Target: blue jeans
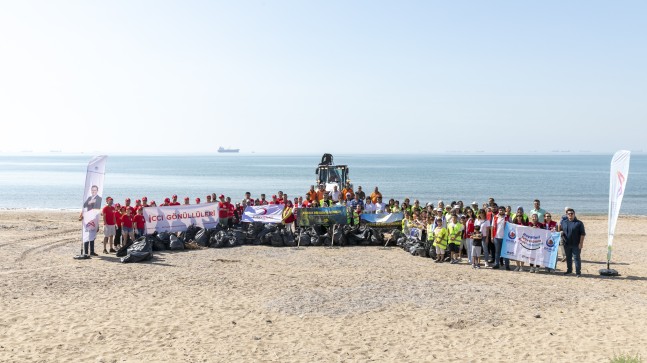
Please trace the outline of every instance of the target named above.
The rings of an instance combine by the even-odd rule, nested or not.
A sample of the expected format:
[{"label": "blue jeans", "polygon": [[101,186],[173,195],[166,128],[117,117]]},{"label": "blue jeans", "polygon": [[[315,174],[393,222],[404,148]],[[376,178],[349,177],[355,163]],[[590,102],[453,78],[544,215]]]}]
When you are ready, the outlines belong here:
[{"label": "blue jeans", "polygon": [[572,272],[572,267],[573,259],[574,257],[575,263],[576,274],[581,274],[581,250],[578,245],[573,245],[565,244],[564,246],[566,257],[567,268],[567,272]]},{"label": "blue jeans", "polygon": [[[503,239],[501,238],[494,238],[493,241],[494,241],[495,249],[495,266],[500,266],[501,252]],[[504,264],[506,268],[509,268],[509,259],[505,258],[504,259]]]}]

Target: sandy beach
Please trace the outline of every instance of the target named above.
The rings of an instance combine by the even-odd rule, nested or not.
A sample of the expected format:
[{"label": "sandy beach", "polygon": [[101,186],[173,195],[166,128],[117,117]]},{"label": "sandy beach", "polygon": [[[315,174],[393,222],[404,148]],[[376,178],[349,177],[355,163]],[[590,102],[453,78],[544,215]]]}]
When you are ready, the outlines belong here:
[{"label": "sandy beach", "polygon": [[80,251],[80,228],[76,212],[1,211],[0,222],[0,362],[44,361],[69,362],[200,362],[265,361],[296,362],[325,361],[422,361],[505,362],[528,361],[555,362],[605,362],[618,353],[646,354],[647,324],[647,268],[642,247],[646,236],[647,217],[620,217],[613,255],[620,278],[603,278],[597,274],[606,262],[606,217],[579,216],[587,227],[582,278],[562,275],[566,265],[559,262],[556,274],[500,271],[488,269],[474,270],[466,265],[434,264],[431,259],[415,257],[398,248],[352,247],[333,249],[310,247],[300,250],[259,246],[157,253],[151,263],[121,264],[114,254],[78,261],[71,258]]}]

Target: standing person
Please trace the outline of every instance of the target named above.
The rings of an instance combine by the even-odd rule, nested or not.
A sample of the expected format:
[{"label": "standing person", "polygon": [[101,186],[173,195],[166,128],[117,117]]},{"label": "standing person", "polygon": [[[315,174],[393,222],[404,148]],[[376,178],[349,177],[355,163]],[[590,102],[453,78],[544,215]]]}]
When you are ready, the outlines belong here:
[{"label": "standing person", "polygon": [[314,185],[311,185],[309,190],[306,194],[307,197],[310,202],[318,202],[318,195]]},{"label": "standing person", "polygon": [[[512,223],[519,225],[526,226],[528,225],[523,218],[523,214],[515,214]],[[516,268],[513,270],[517,272],[521,272],[525,271],[524,268],[525,262],[516,260],[515,261]],[[534,272],[534,268],[532,264],[531,263],[531,267],[530,272]]]},{"label": "standing person", "polygon": [[374,213],[375,211],[375,206],[372,202],[372,200],[370,196],[365,198],[367,199],[366,200],[363,209],[363,213],[370,214]]},{"label": "standing person", "polygon": [[409,237],[410,233],[410,229],[413,223],[412,215],[411,212],[405,211],[404,213],[404,217],[401,223],[402,223],[402,230],[403,234],[407,237]]},{"label": "standing person", "polygon": [[387,206],[386,204],[382,202],[382,197],[378,197],[377,202],[376,204],[375,202],[375,213],[378,214],[388,213],[387,210]]},{"label": "standing person", "polygon": [[199,197],[198,196],[195,200],[195,204],[200,204],[201,201]]},{"label": "standing person", "polygon": [[142,209],[138,209],[136,214],[133,218],[133,227],[136,228],[136,234],[137,238],[141,237],[145,235],[145,219],[143,215],[143,211]]},{"label": "standing person", "polygon": [[139,209],[143,208],[142,204],[140,199],[137,199],[135,203],[136,203],[134,207],[134,212],[136,213]]},{"label": "standing person", "polygon": [[447,229],[443,227],[441,219],[436,218],[434,222],[435,225],[433,231],[433,245],[436,249],[436,253],[437,257],[434,263],[441,263],[444,261],[444,257],[445,251],[447,247],[448,241],[448,233]]},{"label": "standing person", "polygon": [[266,196],[263,192],[260,197],[260,202],[259,200],[260,204],[258,205],[269,205],[269,203],[266,199]]},{"label": "standing person", "polygon": [[[477,217],[474,222],[474,227],[479,226],[479,230],[482,235],[482,245],[483,253],[485,260],[485,266],[489,268],[490,250],[488,245],[489,241],[490,229],[490,223],[488,219],[487,221],[485,209],[479,209]],[[492,256],[494,256],[494,252],[492,249]]]},{"label": "standing person", "polygon": [[225,207],[227,211],[227,227],[231,228],[233,227],[235,212],[235,205],[231,203],[231,198],[226,196]]},{"label": "standing person", "polygon": [[382,198],[382,195],[380,191],[379,192],[377,185],[374,189],[374,192],[373,192],[370,197],[373,204],[377,202],[377,197]]},{"label": "standing person", "polygon": [[114,244],[115,228],[115,210],[112,204],[113,200],[111,197],[107,197],[106,200],[107,205],[102,209],[102,213],[104,226],[104,242],[103,240],[104,248],[103,253],[108,254],[107,246],[108,242],[110,247],[110,252],[115,252],[113,242]]},{"label": "standing person", "polygon": [[576,277],[581,276],[581,252],[586,234],[584,225],[580,220],[576,218],[574,209],[569,207],[566,211],[567,220],[561,220],[560,227],[564,241],[564,246],[566,258],[567,270],[564,274],[571,274],[573,271],[573,258],[575,261]]},{"label": "standing person", "polygon": [[[340,200],[341,192],[338,189],[337,185],[334,185],[333,187],[333,191],[331,192],[331,196],[332,202],[336,204],[340,202]],[[345,194],[347,193],[344,193],[344,197],[341,198],[341,199],[345,199]]]},{"label": "standing person", "polygon": [[126,198],[125,201],[125,208],[131,211],[131,215],[134,215],[135,211],[135,210],[133,206],[131,206],[131,200],[130,198]]},{"label": "standing person", "polygon": [[180,205],[180,204],[177,199],[178,199],[177,195],[174,194],[172,197],[172,200],[170,204],[168,204],[172,206],[176,206]]},{"label": "standing person", "polygon": [[131,211],[131,209],[125,208],[124,212],[125,212],[121,219],[122,227],[123,245],[126,246],[128,245],[128,240],[134,241],[134,236],[133,221]]},{"label": "standing person", "polygon": [[149,207],[148,200],[146,196],[142,197],[142,207],[144,207],[142,208]]},{"label": "standing person", "polygon": [[245,198],[242,200],[241,205],[244,206],[249,206],[250,201],[254,201],[251,198],[251,193],[249,192],[245,192]]},{"label": "standing person", "polygon": [[225,196],[221,194],[219,197],[220,201],[218,203],[219,225],[220,224],[223,229],[228,227],[229,223],[228,218],[228,207],[225,200]]},{"label": "standing person", "polygon": [[472,252],[471,252],[473,268],[480,269],[480,262],[481,248],[483,239],[483,235],[480,231],[480,225],[474,225],[474,229],[470,236],[472,240]]},{"label": "standing person", "polygon": [[364,191],[362,190],[362,186],[358,186],[357,191],[356,190],[355,194],[358,195],[360,200],[364,200],[366,196]]},{"label": "standing person", "polygon": [[463,230],[463,225],[459,222],[457,214],[452,214],[451,217],[450,222],[448,225],[449,243],[449,247],[451,255],[451,264],[455,264],[459,263],[460,257],[460,248]]},{"label": "standing person", "polygon": [[211,195],[207,195],[206,198],[206,203],[212,203],[212,199]]},{"label": "standing person", "polygon": [[[465,216],[462,217],[465,219],[465,234],[464,236],[465,246],[469,263],[472,263],[472,247],[473,239],[471,236],[475,230],[475,217],[474,213],[472,209],[466,206],[465,211]],[[480,251],[479,254],[480,257]]]},{"label": "standing person", "polygon": [[[495,250],[495,264],[492,269],[499,269],[501,261],[501,251],[504,235],[505,223],[509,222],[509,218],[506,214],[506,208],[501,205],[498,209],[498,214],[494,215],[491,225],[491,237],[494,242]],[[510,270],[508,258],[504,258],[505,269]]]},{"label": "standing person", "polygon": [[188,196],[184,198],[184,205],[190,205],[190,199]]},{"label": "standing person", "polygon": [[[347,194],[350,194],[350,199],[354,198],[354,194],[355,194],[349,182],[347,182],[346,185],[341,192],[340,197],[340,199],[347,201],[351,200],[347,198]],[[334,197],[333,200],[334,202]]]},{"label": "standing person", "polygon": [[[539,222],[537,213],[532,213],[531,216],[530,221],[527,225],[534,228],[542,229],[546,229],[544,224]],[[530,272],[532,273],[536,273],[540,271],[541,265],[539,264],[535,264],[531,263],[530,266]]]},{"label": "standing person", "polygon": [[536,199],[533,202],[533,204],[534,208],[530,211],[530,215],[535,214],[537,214],[539,223],[545,223],[545,217],[546,211],[540,207],[540,200]]}]

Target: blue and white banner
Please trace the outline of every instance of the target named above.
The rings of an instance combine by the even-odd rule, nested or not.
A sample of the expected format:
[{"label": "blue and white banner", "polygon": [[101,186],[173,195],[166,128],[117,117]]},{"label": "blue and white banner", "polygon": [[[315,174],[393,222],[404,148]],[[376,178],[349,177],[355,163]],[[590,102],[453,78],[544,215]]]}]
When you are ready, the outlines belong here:
[{"label": "blue and white banner", "polygon": [[560,238],[560,233],[542,229],[523,226],[506,222],[504,236],[501,253],[501,257],[538,265],[544,267],[555,269]]},{"label": "blue and white banner", "polygon": [[392,213],[370,214],[361,214],[360,219],[365,222],[365,224],[372,227],[383,228],[396,228],[400,229],[402,226],[402,220],[404,216],[402,212],[398,213]]},{"label": "blue and white banner", "polygon": [[281,223],[283,220],[283,214],[284,205],[280,204],[275,205],[249,206],[245,208],[244,213],[242,218],[242,222],[251,222],[274,223]]}]

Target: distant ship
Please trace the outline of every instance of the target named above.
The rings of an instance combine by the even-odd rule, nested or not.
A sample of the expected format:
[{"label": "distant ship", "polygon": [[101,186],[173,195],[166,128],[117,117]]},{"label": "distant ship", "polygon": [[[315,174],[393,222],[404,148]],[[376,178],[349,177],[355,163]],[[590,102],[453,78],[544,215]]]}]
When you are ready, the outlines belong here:
[{"label": "distant ship", "polygon": [[226,149],[221,146],[220,146],[217,151],[220,153],[238,153],[240,149]]}]

